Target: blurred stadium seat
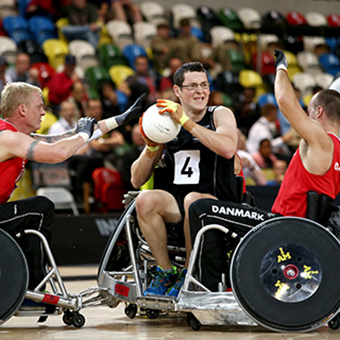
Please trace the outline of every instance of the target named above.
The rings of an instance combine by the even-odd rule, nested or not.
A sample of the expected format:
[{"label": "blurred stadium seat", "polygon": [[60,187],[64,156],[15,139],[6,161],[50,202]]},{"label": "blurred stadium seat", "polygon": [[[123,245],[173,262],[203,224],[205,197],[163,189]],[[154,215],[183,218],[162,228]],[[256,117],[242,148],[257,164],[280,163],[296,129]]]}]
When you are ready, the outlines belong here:
[{"label": "blurred stadium seat", "polygon": [[146,50],[140,45],[136,44],[128,44],[130,45],[126,45],[123,50],[123,54],[128,61],[130,67],[134,69],[134,64],[136,57],[141,56],[147,56]]},{"label": "blurred stadium seat", "polygon": [[130,25],[128,23],[116,20],[111,20],[106,23],[106,27],[108,34],[112,37],[114,44],[115,44],[121,49],[122,49],[127,45],[133,43],[132,29]]},{"label": "blurred stadium seat", "polygon": [[93,185],[93,192],[94,198],[100,210],[104,212],[108,210],[123,210],[124,206],[122,203],[123,196],[126,192],[126,184],[122,181],[120,173],[116,170],[102,167],[93,171],[92,175]]},{"label": "blurred stadium seat", "polygon": [[13,64],[15,61],[17,53],[17,46],[14,40],[9,37],[0,36],[0,55],[4,56],[9,64]]},{"label": "blurred stadium seat", "polygon": [[64,64],[64,60],[66,55],[69,54],[68,44],[64,41],[59,39],[46,39],[42,45],[43,50],[49,61],[49,63],[56,71],[59,66]]},{"label": "blurred stadium seat", "polygon": [[28,21],[28,26],[30,31],[32,32],[33,36],[37,43],[41,46],[45,40],[50,39],[56,39],[58,38],[57,29],[53,21],[47,18],[48,17],[38,16],[32,16]]},{"label": "blurred stadium seat", "polygon": [[244,26],[238,15],[236,11],[230,8],[224,7],[219,10],[217,14],[219,19],[223,24],[225,26],[230,29],[234,31],[243,29],[245,27]]},{"label": "blurred stadium seat", "polygon": [[112,66],[117,65],[128,65],[128,61],[127,60],[124,56],[121,50],[116,45],[112,44],[105,44],[101,46],[98,49],[99,58],[101,65],[108,69]]},{"label": "blurred stadium seat", "polygon": [[114,65],[116,66],[112,66],[109,70],[109,74],[111,78],[111,79],[116,85],[116,87],[118,87],[124,82],[127,77],[135,74],[135,71],[131,68],[129,66],[123,65]]},{"label": "blurred stadium seat", "polygon": [[245,7],[238,9],[237,13],[239,17],[245,28],[252,29],[256,29],[262,26],[262,20],[261,16],[259,12],[253,8]]},{"label": "blurred stadium seat", "polygon": [[75,56],[77,61],[77,65],[81,67],[85,72],[87,68],[99,65],[99,61],[96,55],[96,50],[89,42],[82,40],[74,40],[70,42],[68,46],[70,54],[74,55]]}]

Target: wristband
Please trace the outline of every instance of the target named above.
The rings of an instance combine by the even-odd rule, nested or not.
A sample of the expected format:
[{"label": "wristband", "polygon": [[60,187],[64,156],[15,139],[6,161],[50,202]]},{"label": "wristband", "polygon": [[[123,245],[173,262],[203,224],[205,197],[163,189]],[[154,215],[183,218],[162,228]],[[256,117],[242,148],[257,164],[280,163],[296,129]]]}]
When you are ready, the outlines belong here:
[{"label": "wristband", "polygon": [[155,145],[157,146],[147,146],[147,148],[150,152],[154,152],[158,150],[159,149],[159,145]]},{"label": "wristband", "polygon": [[276,72],[280,70],[284,70],[288,75],[288,72],[286,66],[283,64],[281,64],[277,67]]},{"label": "wristband", "polygon": [[79,132],[78,135],[79,136],[83,138],[84,139],[84,143],[86,143],[88,141],[89,137],[89,135],[87,133],[83,132]]},{"label": "wristband", "polygon": [[180,119],[180,125],[183,126],[189,119],[189,117],[185,114],[184,110],[182,116]]},{"label": "wristband", "polygon": [[115,117],[112,117],[107,119],[106,118],[105,122],[109,131],[110,131],[118,127],[119,126],[117,122]]},{"label": "wristband", "polygon": [[91,137],[88,141],[89,142],[94,140],[97,139],[103,135],[102,131],[101,131],[99,127],[98,129],[94,131]]}]

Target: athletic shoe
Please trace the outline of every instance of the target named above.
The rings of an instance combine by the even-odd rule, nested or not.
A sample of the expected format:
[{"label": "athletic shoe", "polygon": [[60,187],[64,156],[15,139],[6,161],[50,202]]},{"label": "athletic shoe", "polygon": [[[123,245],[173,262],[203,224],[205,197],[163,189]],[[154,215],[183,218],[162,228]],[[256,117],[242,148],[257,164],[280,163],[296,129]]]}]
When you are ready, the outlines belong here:
[{"label": "athletic shoe", "polygon": [[176,279],[177,277],[177,272],[176,267],[172,267],[171,271],[165,271],[159,266],[157,266],[155,276],[150,285],[143,294],[144,296],[151,295],[165,295],[168,290]]},{"label": "athletic shoe", "polygon": [[173,296],[177,298],[178,295],[184,283],[185,278],[187,273],[187,269],[185,267],[180,273],[176,282],[167,295],[169,296]]}]

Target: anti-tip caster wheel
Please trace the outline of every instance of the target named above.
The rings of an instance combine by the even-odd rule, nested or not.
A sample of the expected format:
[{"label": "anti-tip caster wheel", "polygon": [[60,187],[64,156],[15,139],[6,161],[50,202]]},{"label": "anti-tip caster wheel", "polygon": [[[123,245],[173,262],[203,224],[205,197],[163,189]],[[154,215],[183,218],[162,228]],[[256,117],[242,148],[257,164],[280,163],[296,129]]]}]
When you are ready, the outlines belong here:
[{"label": "anti-tip caster wheel", "polygon": [[191,313],[188,313],[187,316],[187,322],[190,327],[195,331],[198,331],[200,329],[201,325],[200,321]]},{"label": "anti-tip caster wheel", "polygon": [[73,314],[70,310],[66,310],[64,314],[62,319],[65,324],[69,326],[73,324]]},{"label": "anti-tip caster wheel", "polygon": [[81,328],[85,323],[85,317],[81,314],[77,312],[73,312],[73,325],[77,328]]},{"label": "anti-tip caster wheel", "polygon": [[333,330],[335,330],[339,329],[340,325],[340,316],[338,313],[332,320],[328,322],[328,326]]},{"label": "anti-tip caster wheel", "polygon": [[135,318],[135,317],[137,313],[137,306],[133,304],[128,304],[130,305],[126,306],[124,311],[126,315],[127,316],[132,319]]},{"label": "anti-tip caster wheel", "polygon": [[147,317],[150,319],[156,319],[159,315],[159,310],[149,309],[147,309],[146,312]]}]

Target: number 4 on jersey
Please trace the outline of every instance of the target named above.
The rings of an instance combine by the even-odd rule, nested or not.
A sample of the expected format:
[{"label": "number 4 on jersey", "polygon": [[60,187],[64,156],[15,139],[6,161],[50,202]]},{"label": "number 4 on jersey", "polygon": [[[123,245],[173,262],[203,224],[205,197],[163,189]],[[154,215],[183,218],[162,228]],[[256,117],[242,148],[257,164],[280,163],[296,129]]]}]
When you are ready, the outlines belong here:
[{"label": "number 4 on jersey", "polygon": [[180,151],[174,154],[175,165],[175,169],[174,184],[182,185],[191,184],[198,184],[200,177],[199,165],[200,161],[200,150],[183,150],[185,151]]},{"label": "number 4 on jersey", "polygon": [[192,168],[190,165],[189,167],[190,157],[187,157],[185,161],[184,165],[181,171],[182,176],[183,175],[187,175],[190,178],[193,174]]}]

